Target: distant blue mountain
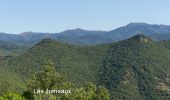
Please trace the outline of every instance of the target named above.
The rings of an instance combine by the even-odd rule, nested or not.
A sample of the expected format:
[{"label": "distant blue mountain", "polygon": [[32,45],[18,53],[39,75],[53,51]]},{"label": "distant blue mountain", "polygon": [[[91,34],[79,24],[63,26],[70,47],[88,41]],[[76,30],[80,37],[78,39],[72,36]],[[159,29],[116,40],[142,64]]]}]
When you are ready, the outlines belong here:
[{"label": "distant blue mountain", "polygon": [[[108,36],[112,38],[112,40],[118,41],[119,40],[123,40],[138,34],[142,34],[150,37],[157,40],[161,40],[165,38],[160,38],[157,36],[161,36],[161,37],[165,35],[170,34],[170,26],[168,25],[152,25],[144,23],[131,23],[127,25],[116,29],[109,32],[108,31]],[[170,37],[166,38],[169,39],[170,39]]]},{"label": "distant blue mountain", "polygon": [[67,30],[59,33],[50,33],[32,32],[25,32],[18,35],[14,34],[12,34],[0,33],[0,40],[18,43],[23,44],[32,44],[36,43],[45,38],[52,38],[61,41],[66,42],[71,44],[86,45],[90,45],[107,43],[111,43],[111,42],[123,40],[138,34],[142,34],[148,36],[153,39],[157,41],[170,39],[170,26],[168,25],[157,25],[155,24],[153,25],[145,23],[131,23],[129,24],[110,31],[94,31],[84,30],[79,28],[71,30]]}]

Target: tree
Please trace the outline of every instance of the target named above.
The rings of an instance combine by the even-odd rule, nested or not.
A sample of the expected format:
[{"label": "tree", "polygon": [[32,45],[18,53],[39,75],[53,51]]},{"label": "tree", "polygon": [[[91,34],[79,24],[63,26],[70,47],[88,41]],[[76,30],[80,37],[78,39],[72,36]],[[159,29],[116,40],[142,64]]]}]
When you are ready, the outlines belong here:
[{"label": "tree", "polygon": [[63,83],[63,76],[60,75],[55,69],[53,65],[54,65],[51,61],[47,61],[49,62],[46,62],[43,68],[44,68],[43,70],[34,74],[34,76],[33,80],[30,80],[27,85],[28,89],[32,91],[35,89],[41,89],[45,91],[45,90],[49,89],[49,90],[55,87],[56,89],[56,87],[59,88]]},{"label": "tree", "polygon": [[[109,94],[108,90],[102,86],[97,87],[97,86],[90,82],[91,83],[86,83],[88,84],[84,87],[78,88],[74,88],[72,84],[69,82],[65,82],[63,78],[55,69],[52,62],[50,61],[49,61],[44,65],[44,69],[42,71],[35,73],[35,74],[32,80],[29,81],[27,85],[28,91],[25,91],[23,94],[24,97],[28,99],[43,100],[80,100],[78,99],[85,100],[109,100],[110,95]],[[71,90],[71,93],[57,94],[38,93],[36,93],[32,92],[36,89],[41,89],[44,91],[53,89],[56,90]]]},{"label": "tree", "polygon": [[48,89],[49,90],[55,89],[55,90],[59,89],[63,88],[61,89],[66,89],[70,88],[71,84],[67,82],[64,82],[63,76],[62,76],[55,70],[54,65],[51,61],[47,61],[49,62],[46,62],[44,66],[42,71],[38,72],[35,73],[33,79],[28,81],[27,85],[27,89],[29,89],[23,93],[24,97],[28,98],[26,99],[41,98],[39,99],[43,100],[44,97],[44,100],[47,98],[50,99],[50,98],[54,98],[54,96],[50,94],[44,94],[46,93],[40,94],[35,94],[34,92],[39,89],[45,91]]}]

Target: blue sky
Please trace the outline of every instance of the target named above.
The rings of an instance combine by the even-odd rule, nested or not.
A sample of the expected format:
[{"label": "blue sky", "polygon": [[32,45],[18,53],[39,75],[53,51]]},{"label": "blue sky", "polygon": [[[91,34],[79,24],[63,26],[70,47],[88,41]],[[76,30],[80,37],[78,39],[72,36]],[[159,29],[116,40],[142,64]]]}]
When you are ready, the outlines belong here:
[{"label": "blue sky", "polygon": [[17,34],[28,31],[43,32],[52,32],[50,33],[58,32],[69,29],[80,28],[91,30],[111,30],[116,28],[127,24],[131,22],[145,22],[151,24],[163,24],[170,25],[170,0],[0,0],[0,32],[4,32],[8,33]]}]

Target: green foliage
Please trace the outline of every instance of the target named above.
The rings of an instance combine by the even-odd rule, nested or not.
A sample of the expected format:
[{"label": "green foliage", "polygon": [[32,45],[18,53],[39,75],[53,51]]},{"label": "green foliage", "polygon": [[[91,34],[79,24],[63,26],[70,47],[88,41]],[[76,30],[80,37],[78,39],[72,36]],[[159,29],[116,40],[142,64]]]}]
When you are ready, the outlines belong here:
[{"label": "green foliage", "polygon": [[7,68],[1,68],[0,66],[0,95],[6,94],[6,93],[10,91],[20,93],[25,89],[24,82],[20,80],[22,80],[22,79],[20,75],[13,71]]},{"label": "green foliage", "polygon": [[52,98],[56,98],[56,97],[50,94],[45,93],[41,94],[42,93],[38,94],[34,92],[39,89],[44,91],[42,92],[45,92],[48,88],[48,90],[61,89],[69,89],[71,85],[69,84],[71,83],[65,82],[64,83],[63,77],[64,76],[62,76],[55,70],[54,65],[51,61],[47,61],[49,62],[46,62],[43,68],[45,68],[42,71],[38,72],[35,73],[33,79],[28,82],[27,85],[27,91],[26,91],[23,93],[24,97],[28,99],[32,99],[34,98],[36,100],[47,100],[47,97],[50,100],[56,100]]},{"label": "green foliage", "polygon": [[110,100],[110,95],[107,89],[102,86],[97,87],[97,86],[92,83],[88,83],[83,89],[83,87],[78,89],[75,89],[75,91],[71,96],[72,100]]},{"label": "green foliage", "polygon": [[24,45],[20,45],[8,42],[2,41],[0,41],[0,54],[1,58],[3,56],[14,56],[19,55],[25,52],[28,48],[28,46]]},{"label": "green foliage", "polygon": [[46,39],[37,44],[33,47],[28,50],[27,53],[22,54],[21,56],[15,57],[10,58],[2,62],[0,62],[0,67],[4,68],[5,67],[6,67],[12,70],[21,76],[24,80],[21,81],[25,81],[35,72],[43,69],[42,65],[47,61],[49,60],[53,61],[55,67],[58,71],[58,72],[62,73],[66,80],[70,81],[71,82],[77,86],[81,86],[84,85],[84,82],[89,81],[96,83],[97,83],[99,77],[98,76],[98,72],[101,66],[102,60],[105,54],[108,47],[108,45],[90,46],[85,46],[85,47],[70,45],[58,42],[48,39]]},{"label": "green foliage", "polygon": [[50,61],[46,63],[44,67],[44,70],[40,72],[36,73],[35,72],[34,79],[32,80],[27,84],[28,88],[28,89],[32,90],[37,89],[43,89],[44,91],[48,89],[51,89],[55,87],[56,88],[55,86],[60,86],[63,82],[63,76],[62,76],[57,72],[55,70],[53,66],[53,63]]},{"label": "green foliage", "polygon": [[[43,70],[39,72],[35,73],[35,75],[33,80],[29,81],[27,86],[28,90],[23,93],[23,96],[28,99],[43,100],[79,100],[109,100],[109,93],[107,89],[102,86],[97,87],[97,86],[92,83],[88,83],[85,87],[78,88],[74,88],[70,83],[66,82],[63,81],[63,76],[62,76],[57,72],[56,71],[54,67],[52,62],[50,61],[48,61],[45,65]],[[45,92],[47,89],[50,90],[70,90],[71,93],[57,94],[49,94]],[[35,93],[35,90],[39,90],[38,89],[44,92],[41,93]]]},{"label": "green foliage", "polygon": [[159,43],[167,48],[169,48],[170,50],[170,40],[162,40],[164,41],[160,41]]},{"label": "green foliage", "polygon": [[19,94],[11,92],[10,92],[6,94],[1,97],[0,96],[0,100],[27,100]]},{"label": "green foliage", "polygon": [[140,35],[134,37],[127,40],[116,43],[111,46],[105,59],[103,62],[103,67],[101,70],[101,84],[105,84],[110,91],[112,96],[112,99],[140,99],[149,100],[161,98],[161,96],[159,96],[159,92],[157,87],[159,83],[164,82],[162,83],[168,84],[166,80],[167,74],[167,70],[170,63],[170,51],[164,47],[144,36]]}]

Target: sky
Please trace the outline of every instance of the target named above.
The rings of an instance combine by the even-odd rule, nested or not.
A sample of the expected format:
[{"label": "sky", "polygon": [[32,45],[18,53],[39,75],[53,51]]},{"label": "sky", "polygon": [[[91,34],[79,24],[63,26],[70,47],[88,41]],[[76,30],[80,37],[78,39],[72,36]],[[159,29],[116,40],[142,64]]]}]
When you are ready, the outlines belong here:
[{"label": "sky", "polygon": [[161,24],[170,25],[170,0],[0,0],[0,32],[3,32],[13,34],[17,34],[30,31],[37,32],[46,32],[53,33],[60,32],[65,30],[70,29],[80,28],[88,30],[101,30],[108,31],[127,24],[133,22],[143,22],[151,24]]}]

